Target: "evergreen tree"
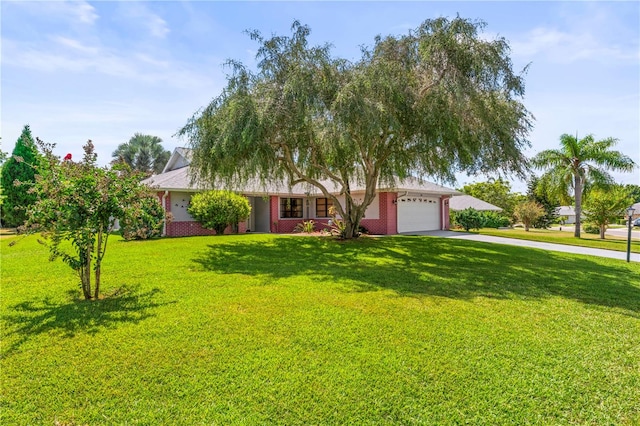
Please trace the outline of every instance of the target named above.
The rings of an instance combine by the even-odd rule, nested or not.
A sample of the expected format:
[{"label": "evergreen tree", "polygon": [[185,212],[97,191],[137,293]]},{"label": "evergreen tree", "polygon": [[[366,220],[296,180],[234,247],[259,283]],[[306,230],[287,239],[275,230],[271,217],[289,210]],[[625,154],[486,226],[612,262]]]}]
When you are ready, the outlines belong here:
[{"label": "evergreen tree", "polygon": [[[34,203],[36,198],[35,194],[30,193],[29,190],[35,180],[35,168],[39,155],[38,150],[34,142],[29,126],[25,125],[20,137],[17,141],[11,157],[5,162],[2,168],[1,179],[2,193],[3,197],[2,208],[2,226],[16,227],[24,223],[26,219],[27,208]],[[20,185],[15,185],[16,181],[20,182]]]},{"label": "evergreen tree", "polygon": [[552,222],[556,220],[558,216],[556,210],[560,205],[558,201],[553,199],[541,186],[539,178],[534,175],[532,175],[527,183],[527,197],[530,201],[534,201],[541,205],[545,209],[545,214],[531,223],[534,228],[543,229],[549,228]]}]

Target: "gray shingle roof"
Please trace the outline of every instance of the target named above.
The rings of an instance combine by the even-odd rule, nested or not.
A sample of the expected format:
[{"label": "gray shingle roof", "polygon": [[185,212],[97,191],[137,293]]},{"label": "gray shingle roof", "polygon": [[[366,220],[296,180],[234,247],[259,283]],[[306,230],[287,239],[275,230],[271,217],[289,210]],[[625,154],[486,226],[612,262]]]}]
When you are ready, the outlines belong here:
[{"label": "gray shingle roof", "polygon": [[458,195],[452,197],[449,201],[449,206],[451,210],[458,210],[456,211],[464,210],[467,208],[472,208],[479,211],[502,211],[503,209],[484,201],[469,195]]},{"label": "gray shingle roof", "polygon": [[[211,186],[203,183],[192,182],[189,175],[190,167],[187,166],[147,178],[141,183],[163,190],[192,192],[211,189]],[[226,189],[241,192],[245,194],[252,194],[259,195],[270,194],[274,195],[279,194],[301,194],[320,195],[321,191],[315,187],[304,183],[296,184],[291,190],[285,182],[271,182],[263,185],[256,180],[239,187],[228,187],[224,184],[214,185],[215,188]],[[378,191],[385,192],[396,192],[403,191],[445,195],[451,195],[460,194],[456,190],[433,183],[419,180],[415,178],[409,178],[403,182],[397,181],[392,186],[386,185],[379,186]],[[331,181],[325,180],[320,182],[331,192],[337,193],[341,190]],[[350,187],[353,192],[365,191],[364,185],[355,184]]]}]

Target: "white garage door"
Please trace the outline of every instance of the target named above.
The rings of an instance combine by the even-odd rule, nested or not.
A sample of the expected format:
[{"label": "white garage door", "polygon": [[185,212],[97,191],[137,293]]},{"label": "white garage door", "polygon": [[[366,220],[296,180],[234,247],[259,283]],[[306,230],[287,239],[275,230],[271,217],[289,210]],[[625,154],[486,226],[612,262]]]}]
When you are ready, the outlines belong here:
[{"label": "white garage door", "polygon": [[438,198],[414,197],[405,196],[398,198],[397,205],[397,227],[399,233],[406,232],[437,230],[441,229],[440,222],[440,204]]}]

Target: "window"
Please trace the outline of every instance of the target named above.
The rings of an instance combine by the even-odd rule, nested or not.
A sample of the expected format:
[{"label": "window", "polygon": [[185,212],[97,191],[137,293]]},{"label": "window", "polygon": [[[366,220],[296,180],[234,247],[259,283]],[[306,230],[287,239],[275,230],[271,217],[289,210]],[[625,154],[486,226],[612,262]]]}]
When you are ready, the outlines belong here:
[{"label": "window", "polygon": [[333,206],[333,201],[327,198],[316,198],[316,217],[329,217],[329,208]]},{"label": "window", "polygon": [[281,198],[280,211],[280,218],[303,218],[303,198]]}]

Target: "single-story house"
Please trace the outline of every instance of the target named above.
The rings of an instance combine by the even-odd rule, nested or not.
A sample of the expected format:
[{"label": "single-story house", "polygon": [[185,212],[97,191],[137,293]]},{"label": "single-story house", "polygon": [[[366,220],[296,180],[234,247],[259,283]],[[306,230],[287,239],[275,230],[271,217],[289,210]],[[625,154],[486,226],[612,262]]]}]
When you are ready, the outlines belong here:
[{"label": "single-story house", "polygon": [[[449,201],[451,196],[461,194],[453,189],[412,178],[393,186],[378,187],[376,197],[366,211],[361,224],[372,234],[390,234],[449,229]],[[284,184],[275,182],[267,186],[256,183],[239,188],[229,188],[247,197],[252,209],[248,220],[239,224],[239,232],[291,233],[299,222],[313,220],[320,229],[330,220],[329,211],[333,201],[325,197],[318,188],[305,184],[298,184],[290,188]],[[193,194],[208,189],[203,185],[194,184],[189,176],[190,150],[176,147],[162,173],[146,179],[142,182],[156,189],[163,208],[173,215],[173,220],[165,226],[164,235],[173,236],[212,235],[214,231],[202,228],[187,211]],[[364,186],[352,185],[352,193],[357,200],[359,194],[364,195]],[[341,192],[327,180],[324,185],[334,194]],[[337,198],[344,202],[344,195]]]},{"label": "single-story house", "polygon": [[464,210],[468,208],[472,208],[478,211],[490,211],[499,212],[503,210],[502,208],[496,206],[482,200],[469,195],[454,195],[449,201],[449,206],[451,210],[458,211]]},{"label": "single-story house", "polygon": [[[635,203],[631,206],[634,210],[634,212],[632,215],[632,220],[639,218],[640,218],[640,202],[636,203]],[[627,216],[626,208],[625,210],[625,219],[628,219],[628,214]]]},{"label": "single-story house", "polygon": [[558,206],[555,211],[557,216],[561,217],[563,216],[567,218],[564,222],[566,224],[575,224],[576,220],[576,215],[575,210],[573,206]]}]

